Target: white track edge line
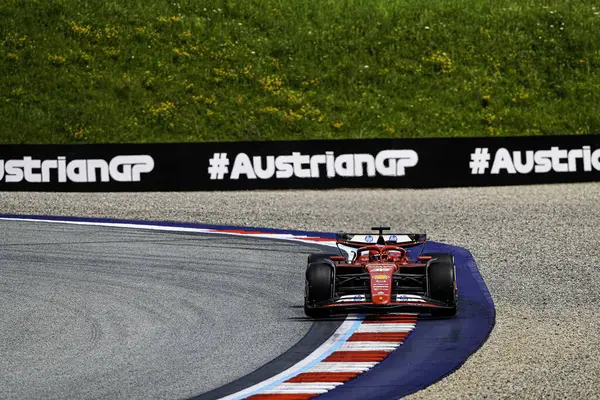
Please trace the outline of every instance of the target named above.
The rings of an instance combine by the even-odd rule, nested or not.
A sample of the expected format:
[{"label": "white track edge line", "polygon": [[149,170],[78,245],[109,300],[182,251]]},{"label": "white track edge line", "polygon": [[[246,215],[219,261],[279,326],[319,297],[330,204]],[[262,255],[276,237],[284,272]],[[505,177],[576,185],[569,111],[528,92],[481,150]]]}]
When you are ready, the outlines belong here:
[{"label": "white track edge line", "polygon": [[[362,322],[362,318],[357,320],[355,315],[349,314],[345,320],[327,340],[307,357],[286,370],[268,379],[236,393],[222,398],[224,400],[240,399],[260,392],[299,374],[304,370],[308,370],[323,359],[335,349],[344,344],[348,336],[357,329]],[[54,220],[46,219],[15,217],[0,217],[0,220],[34,222],[57,223],[77,225],[115,227],[135,229],[175,232],[188,232],[221,234],[234,236],[259,237],[333,246],[336,243],[304,239],[308,236],[288,234],[247,234],[243,233],[223,232],[216,229],[154,225],[149,220],[148,224],[140,223],[101,222],[87,221]]]},{"label": "white track edge line", "polygon": [[222,398],[219,400],[227,400],[242,399],[249,396],[260,393],[273,388],[291,378],[298,375],[304,371],[309,370],[324,359],[338,347],[340,347],[346,340],[358,327],[362,323],[362,319],[356,319],[355,315],[349,314],[347,318],[329,338],[320,346],[305,358],[284,371],[268,379],[243,390]]},{"label": "white track edge line", "polygon": [[335,238],[330,241],[325,241],[311,240],[311,237],[304,235],[300,235],[277,233],[249,233],[227,232],[218,229],[208,228],[199,228],[157,225],[149,221],[146,225],[143,220],[138,223],[110,222],[88,221],[56,220],[20,217],[0,217],[0,220],[13,221],[38,222],[77,225],[114,227],[147,230],[173,232],[206,233],[234,236],[239,236],[263,238],[282,240],[315,244],[333,247],[335,244]]}]

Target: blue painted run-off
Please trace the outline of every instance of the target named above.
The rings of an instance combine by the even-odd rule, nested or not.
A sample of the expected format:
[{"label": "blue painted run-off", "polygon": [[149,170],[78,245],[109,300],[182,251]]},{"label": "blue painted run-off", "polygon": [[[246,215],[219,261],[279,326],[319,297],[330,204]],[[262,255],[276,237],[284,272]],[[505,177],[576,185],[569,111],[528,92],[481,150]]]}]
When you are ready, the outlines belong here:
[{"label": "blue painted run-off", "polygon": [[[466,249],[435,242],[428,242],[426,248],[429,253],[439,252],[452,253],[455,258],[459,298],[459,309],[456,317],[444,319],[420,319],[416,328],[400,348],[392,353],[375,367],[351,381],[331,391],[317,397],[320,400],[335,400],[396,399],[418,391],[438,381],[460,367],[468,357],[481,347],[493,329],[495,322],[495,308],[490,294],[478,270],[472,255]],[[286,234],[333,238],[335,234],[331,233],[203,224],[191,223],[147,221],[135,221],[116,219],[38,216],[30,215],[0,215],[3,218],[22,218],[42,220],[151,225],[223,230],[238,229],[263,233]],[[411,251],[420,251],[419,247]]]},{"label": "blue painted run-off", "polygon": [[372,369],[334,390],[317,397],[318,400],[335,400],[396,399],[418,391],[440,380],[460,367],[468,358],[484,344],[495,324],[495,308],[489,292],[478,270],[471,254],[466,249],[435,242],[427,242],[426,252],[436,252],[453,253],[455,260],[459,298],[459,308],[456,317],[444,319],[420,319],[415,329],[401,347]]}]

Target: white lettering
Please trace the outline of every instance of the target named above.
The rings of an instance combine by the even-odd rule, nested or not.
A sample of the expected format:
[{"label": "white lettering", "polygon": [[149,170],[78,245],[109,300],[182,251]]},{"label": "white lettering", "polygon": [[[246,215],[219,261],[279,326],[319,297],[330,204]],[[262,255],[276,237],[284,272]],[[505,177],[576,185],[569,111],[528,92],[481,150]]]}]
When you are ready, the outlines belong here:
[{"label": "white lettering", "polygon": [[[579,149],[575,149],[567,150],[554,146],[547,150],[537,150],[539,151],[528,150],[524,152],[520,151],[513,151],[512,154],[505,148],[499,148],[494,155],[494,158],[490,174],[499,174],[503,172],[510,174],[527,174],[532,172],[539,173],[547,173],[552,171],[560,173],[577,172],[578,168],[582,164],[584,172],[600,171],[600,149],[596,149],[593,153],[590,146],[584,146]],[[487,168],[487,164],[482,164],[481,167]],[[480,155],[480,153],[473,153],[472,156]],[[488,163],[484,158],[483,162]]]},{"label": "white lettering", "polygon": [[32,170],[36,169],[40,169],[41,165],[41,160],[33,160],[32,157],[24,157],[24,178],[27,182],[36,183],[41,182],[41,173],[36,173]]},{"label": "white lettering", "polygon": [[354,176],[361,177],[363,176],[363,165],[365,165],[367,172],[367,176],[371,177],[376,175],[376,170],[374,157],[370,154],[356,154],[354,158],[355,158],[355,162],[354,169],[355,167]]},{"label": "white lettering", "polygon": [[568,150],[562,150],[557,147],[551,147],[552,157],[552,169],[557,172],[568,172],[568,167],[567,163],[561,162],[561,159],[566,159],[568,156]]},{"label": "white lettering", "polygon": [[[334,151],[327,151],[323,154],[307,155],[300,152],[292,152],[291,154],[275,156],[271,155],[250,157],[247,153],[238,153],[235,157],[229,179],[237,180],[244,176],[248,179],[271,179],[274,175],[278,179],[287,179],[293,177],[302,178],[318,178],[325,174],[329,179],[337,176],[346,177],[361,177],[366,175],[370,177],[378,175],[395,177],[406,175],[406,169],[418,164],[418,154],[412,150],[382,150],[375,156],[367,153],[335,155]],[[215,153],[209,164],[210,179],[222,179],[223,175],[215,170],[215,163],[224,161],[228,164],[228,159],[223,160],[223,155],[227,156],[226,153]]]},{"label": "white lettering", "polygon": [[96,182],[97,174],[95,169],[100,169],[100,180],[103,182],[110,182],[109,173],[109,167],[108,163],[104,160],[99,159],[87,160],[87,182]]},{"label": "white lettering", "polygon": [[335,177],[335,165],[334,167],[335,159],[334,152],[332,151],[328,151],[326,152],[327,172],[327,177],[330,178]]},{"label": "white lettering", "polygon": [[257,179],[250,159],[245,153],[239,153],[235,160],[230,179],[236,180],[240,178],[238,177],[243,174],[249,179]]},{"label": "white lettering", "polygon": [[515,151],[513,154],[514,164],[514,168],[517,172],[521,174],[525,174],[529,173],[533,170],[534,166],[534,151],[525,151],[525,157],[526,161],[523,164],[521,158],[521,152]]},{"label": "white lettering", "polygon": [[536,173],[545,173],[549,172],[552,168],[551,158],[552,154],[552,150],[540,150],[535,153],[534,158],[536,163],[535,170]]},{"label": "white lettering", "polygon": [[569,151],[568,158],[568,167],[569,171],[576,171],[577,169],[577,158],[583,158],[583,150],[578,149],[574,149],[574,150]]},{"label": "white lettering", "polygon": [[132,164],[131,177],[133,182],[141,182],[141,174],[151,172],[154,168],[155,165],[154,160],[151,156],[145,155],[135,155],[133,156],[119,156],[125,158],[128,158],[128,162]]},{"label": "white lettering", "polygon": [[58,156],[58,181],[61,183],[67,182],[66,165],[66,157],[62,156]]},{"label": "white lettering", "polygon": [[378,173],[384,176],[405,176],[405,167],[414,167],[418,162],[418,154],[412,150],[385,150],[378,153],[375,160],[375,165]]},{"label": "white lettering", "polygon": [[595,169],[598,171],[600,171],[600,149],[596,149],[591,155],[591,163],[594,169]]},{"label": "white lettering", "polygon": [[326,155],[315,155],[311,158],[310,163],[310,169],[311,177],[315,177],[316,178],[320,177],[320,173],[319,164],[325,164],[326,162]]},{"label": "white lettering", "polygon": [[16,182],[21,182],[24,178],[22,169],[24,165],[24,160],[8,160],[5,164],[5,168],[6,176],[5,180],[7,183]]},{"label": "white lettering", "polygon": [[41,163],[42,177],[42,182],[47,183],[51,181],[50,172],[51,168],[58,168],[58,160],[45,160]]},{"label": "white lettering", "polygon": [[148,155],[116,156],[109,162],[102,159],[78,159],[67,162],[66,156],[60,156],[55,159],[43,160],[35,159],[30,156],[26,156],[21,159],[0,160],[0,180],[4,179],[8,183],[15,183],[24,181],[32,183],[51,183],[53,175],[51,170],[56,170],[56,176],[58,183],[74,182],[79,183],[97,183],[99,171],[100,182],[116,181],[121,182],[140,182],[142,174],[151,172],[154,168],[154,159]]},{"label": "white lettering", "polygon": [[292,177],[294,173],[293,160],[293,156],[278,156],[275,161],[277,169],[276,176],[278,178],[288,178]]},{"label": "white lettering", "polygon": [[[67,176],[70,181],[75,182],[83,183],[87,181],[87,169],[86,160],[74,160],[68,163],[66,172]],[[118,177],[115,178],[119,181]]]},{"label": "white lettering", "polygon": [[510,153],[506,148],[501,148],[497,150],[494,158],[494,162],[490,174],[499,174],[501,169],[505,169],[509,174],[515,174],[516,172],[515,168],[514,168]]},{"label": "white lettering", "polygon": [[345,177],[350,177],[354,176],[354,155],[350,154],[339,155],[335,160],[335,171],[337,175]]},{"label": "white lettering", "polygon": [[590,146],[585,146],[584,145],[583,150],[584,171],[588,172],[592,171],[591,158],[591,150]]},{"label": "white lettering", "polygon": [[261,179],[268,179],[272,177],[275,173],[275,160],[273,156],[266,156],[266,165],[265,169],[262,169],[262,158],[257,156],[253,157],[254,171],[257,177]]},{"label": "white lettering", "polygon": [[310,178],[311,174],[310,169],[304,169],[302,165],[310,163],[310,156],[306,155],[303,155],[299,152],[293,152],[292,154],[294,165],[294,173],[296,177],[303,178]]}]

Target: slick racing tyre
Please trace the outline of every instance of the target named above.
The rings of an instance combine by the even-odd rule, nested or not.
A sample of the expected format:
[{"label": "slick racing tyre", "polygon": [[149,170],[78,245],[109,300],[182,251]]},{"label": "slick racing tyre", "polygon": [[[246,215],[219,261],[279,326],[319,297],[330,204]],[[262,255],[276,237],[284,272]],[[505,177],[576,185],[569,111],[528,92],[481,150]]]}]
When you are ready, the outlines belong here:
[{"label": "slick racing tyre", "polygon": [[453,262],[453,258],[452,254],[436,253],[424,254],[433,258],[427,269],[428,293],[429,297],[447,303],[451,308],[445,309],[433,309],[430,313],[434,316],[447,317],[456,315],[457,310],[456,291],[456,282],[455,267]]},{"label": "slick racing tyre", "polygon": [[306,273],[306,289],[304,310],[306,315],[313,318],[321,318],[329,315],[329,309],[310,308],[309,305],[311,305],[315,302],[320,302],[328,300],[332,298],[333,288],[333,269],[332,265],[322,262],[316,262],[308,265]]}]

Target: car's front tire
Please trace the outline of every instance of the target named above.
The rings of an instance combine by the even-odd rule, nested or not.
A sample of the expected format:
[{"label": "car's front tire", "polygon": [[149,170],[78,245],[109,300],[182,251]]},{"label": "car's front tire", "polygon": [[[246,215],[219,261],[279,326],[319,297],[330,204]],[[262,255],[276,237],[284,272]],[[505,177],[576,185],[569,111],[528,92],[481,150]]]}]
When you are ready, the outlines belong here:
[{"label": "car's front tire", "polygon": [[428,296],[432,298],[446,303],[450,308],[438,309],[434,309],[430,312],[433,316],[448,317],[456,315],[457,310],[456,279],[455,268],[452,255],[441,253],[426,254],[433,257],[427,269],[428,291]]},{"label": "car's front tire", "polygon": [[314,318],[321,318],[329,315],[329,309],[313,308],[310,307],[316,302],[321,302],[326,301],[332,298],[333,294],[334,267],[330,264],[323,262],[313,262],[308,265],[306,272],[306,283],[305,304],[304,309],[307,316]]}]

